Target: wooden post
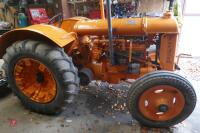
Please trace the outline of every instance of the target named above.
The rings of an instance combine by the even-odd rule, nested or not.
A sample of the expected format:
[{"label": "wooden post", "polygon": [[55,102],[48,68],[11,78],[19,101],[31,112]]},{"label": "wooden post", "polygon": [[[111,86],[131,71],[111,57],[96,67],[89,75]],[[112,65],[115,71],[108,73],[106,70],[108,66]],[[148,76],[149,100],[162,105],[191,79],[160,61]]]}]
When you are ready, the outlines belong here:
[{"label": "wooden post", "polygon": [[63,17],[66,18],[70,18],[72,16],[70,12],[69,3],[68,5],[68,0],[61,0],[62,8]]}]

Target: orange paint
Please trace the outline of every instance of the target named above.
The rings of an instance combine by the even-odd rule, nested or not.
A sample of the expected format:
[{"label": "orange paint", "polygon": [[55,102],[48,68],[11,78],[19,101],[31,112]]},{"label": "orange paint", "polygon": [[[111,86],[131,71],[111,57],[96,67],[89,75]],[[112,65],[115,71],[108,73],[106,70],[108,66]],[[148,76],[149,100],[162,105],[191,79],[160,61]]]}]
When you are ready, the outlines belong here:
[{"label": "orange paint", "polygon": [[[41,24],[42,25],[35,25],[24,28],[11,31],[7,33],[0,38],[0,56],[2,57],[5,52],[7,47],[11,45],[15,42],[19,40],[23,40],[27,39],[38,40],[46,42],[50,45],[56,45],[60,47],[64,48],[66,53],[73,58],[75,65],[89,68],[93,71],[95,79],[99,79],[108,81],[116,84],[119,80],[129,78],[137,78],[149,72],[156,70],[156,66],[152,63],[156,57],[156,53],[154,52],[147,55],[146,49],[153,43],[152,40],[156,35],[156,34],[160,34],[161,36],[158,62],[162,70],[167,70],[174,71],[177,39],[179,31],[178,26],[176,20],[170,12],[166,12],[163,17],[148,17],[136,18],[114,19],[112,20],[113,30],[114,37],[113,42],[115,44],[114,48],[117,54],[123,51],[127,51],[128,53],[123,61],[127,62],[127,63],[114,66],[110,65],[109,59],[101,54],[107,54],[109,50],[108,31],[108,26],[107,21],[105,17],[103,0],[100,0],[101,14],[102,19],[97,20],[93,20],[83,17],[75,17],[63,20],[61,28],[56,27],[57,23],[53,26]],[[141,66],[140,67],[140,73],[136,74],[129,74],[127,71],[128,67],[128,63],[132,62],[139,62]],[[140,36],[144,36],[148,38],[142,42],[132,42],[132,37],[137,37]],[[136,52],[142,53],[142,57],[136,57],[132,54],[138,53]],[[128,36],[130,38],[125,38]]]},{"label": "orange paint", "polygon": [[23,58],[18,61],[15,66],[14,75],[16,83],[21,92],[27,97],[34,101],[34,102],[43,103],[47,103],[53,101],[56,96],[57,92],[57,88],[55,79],[54,79],[52,74],[45,65],[40,62],[36,60],[27,58]]},{"label": "orange paint", "polygon": [[[184,107],[185,103],[185,99],[183,95],[177,88],[167,85],[160,85],[151,88],[143,92],[139,100],[139,109],[142,114],[146,117],[151,120],[160,121],[166,121],[172,119],[177,116],[181,113]],[[162,112],[159,110],[159,106],[161,106],[163,105],[167,106],[167,110],[166,112]]]}]

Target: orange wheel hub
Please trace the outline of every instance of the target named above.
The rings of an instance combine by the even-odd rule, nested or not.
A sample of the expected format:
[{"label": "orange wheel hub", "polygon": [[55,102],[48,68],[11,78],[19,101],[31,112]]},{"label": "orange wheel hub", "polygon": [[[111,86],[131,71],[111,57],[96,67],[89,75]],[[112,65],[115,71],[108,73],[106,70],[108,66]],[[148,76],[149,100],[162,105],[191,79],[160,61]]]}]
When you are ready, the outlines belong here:
[{"label": "orange wheel hub", "polygon": [[177,88],[167,85],[161,85],[150,88],[143,93],[142,94],[139,99],[139,109],[142,114],[146,117],[151,120],[160,121],[166,121],[174,118],[178,115],[180,114],[183,109],[185,104],[185,100],[183,95]]},{"label": "orange wheel hub", "polygon": [[32,59],[28,58],[25,58],[21,59],[16,63],[14,71],[15,81],[17,86],[22,93],[33,101],[39,103],[46,103],[50,102],[55,98],[57,90],[56,83],[55,79],[54,79],[52,74],[49,70],[44,64],[39,61]]}]

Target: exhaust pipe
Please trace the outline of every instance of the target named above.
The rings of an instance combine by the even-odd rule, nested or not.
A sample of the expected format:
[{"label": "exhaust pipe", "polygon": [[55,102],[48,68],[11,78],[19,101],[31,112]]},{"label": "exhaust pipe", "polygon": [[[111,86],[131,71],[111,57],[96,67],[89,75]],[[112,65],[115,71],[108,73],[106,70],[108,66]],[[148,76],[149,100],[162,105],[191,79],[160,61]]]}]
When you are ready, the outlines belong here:
[{"label": "exhaust pipe", "polygon": [[100,0],[100,7],[101,15],[101,19],[105,19],[105,15],[104,6],[104,0]]}]

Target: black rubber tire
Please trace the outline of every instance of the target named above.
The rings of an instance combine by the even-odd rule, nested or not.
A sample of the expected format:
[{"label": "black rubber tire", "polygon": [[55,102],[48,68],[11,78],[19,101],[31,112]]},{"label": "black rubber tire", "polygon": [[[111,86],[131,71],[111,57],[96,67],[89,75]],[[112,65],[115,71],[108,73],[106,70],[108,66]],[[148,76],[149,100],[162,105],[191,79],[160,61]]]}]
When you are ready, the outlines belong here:
[{"label": "black rubber tire", "polygon": [[0,98],[3,98],[9,95],[12,91],[8,86],[8,84],[7,83],[3,83],[2,85],[1,83],[0,90]]},{"label": "black rubber tire", "polygon": [[[148,78],[150,76],[155,75],[159,74],[157,75],[161,75],[165,74],[163,75],[171,74],[175,74],[175,75],[183,80],[189,84],[190,84],[191,87],[193,85],[185,78],[180,75],[174,73],[174,72],[163,70],[159,70],[161,71],[157,71],[151,72],[139,78],[134,82],[133,83],[131,87],[132,88],[136,88],[134,87],[140,84],[140,82],[141,82],[145,79],[143,78]],[[130,89],[128,92],[127,97],[130,97],[130,95],[132,92],[133,90],[134,92],[134,89]],[[127,103],[131,103],[128,101],[130,99],[127,99]],[[128,109],[130,109],[130,107],[128,104]]]},{"label": "black rubber tire", "polygon": [[[16,95],[21,101],[24,106],[32,111],[44,114],[50,114],[48,115],[60,113],[65,104],[73,101],[74,97],[78,92],[79,88],[79,84],[78,71],[73,64],[71,58],[67,56],[63,49],[56,46],[46,44],[42,42],[30,40],[25,40],[23,41],[19,41],[15,43],[11,46],[7,48],[6,53],[3,57],[4,61],[3,69],[4,69],[6,74],[8,78],[8,83],[11,88]],[[14,69],[16,62],[24,58],[31,58],[37,60],[41,62],[50,70],[53,75],[57,85],[57,92],[56,96],[53,101],[50,102],[45,104],[37,103],[31,100],[27,97],[21,92],[20,91],[16,85],[15,80],[13,75]]]},{"label": "black rubber tire", "polygon": [[[148,74],[140,78],[134,82],[130,89],[128,93],[127,100],[127,105],[129,110],[133,117],[143,125],[149,127],[163,127],[163,128],[172,126],[181,122],[187,118],[193,111],[196,105],[196,94],[193,87],[189,81],[183,77],[179,75],[172,72],[164,71],[157,71]],[[139,99],[142,93],[148,89],[157,85],[170,85],[178,89],[183,95],[185,99],[185,104],[184,108],[181,113],[174,118],[170,120],[166,121],[157,121],[151,120],[145,117],[139,109],[138,104]]]}]

